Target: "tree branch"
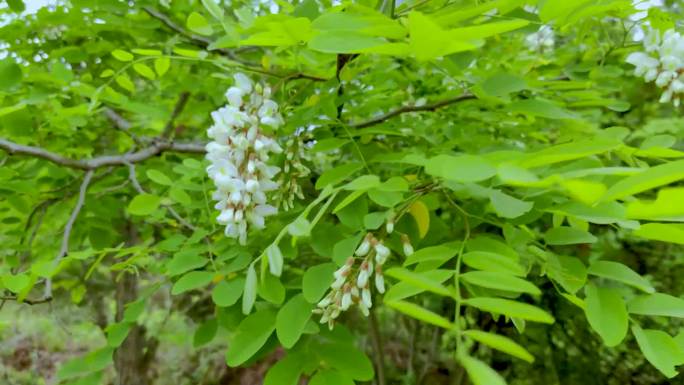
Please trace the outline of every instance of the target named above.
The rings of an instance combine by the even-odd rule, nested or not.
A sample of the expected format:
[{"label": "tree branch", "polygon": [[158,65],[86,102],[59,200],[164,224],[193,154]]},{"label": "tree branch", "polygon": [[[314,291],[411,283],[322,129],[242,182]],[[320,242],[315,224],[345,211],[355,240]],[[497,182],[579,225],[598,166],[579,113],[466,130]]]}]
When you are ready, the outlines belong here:
[{"label": "tree branch", "polygon": [[188,101],[190,94],[189,92],[182,92],[179,97],[175,105],[171,115],[160,137],[164,139],[168,139],[172,137],[174,132],[175,124],[174,124],[176,119],[184,109]]},{"label": "tree branch", "polygon": [[4,150],[10,154],[23,155],[31,156],[47,160],[59,165],[75,169],[79,169],[88,171],[107,166],[119,166],[143,161],[164,152],[195,153],[201,154],[205,152],[204,144],[200,143],[179,143],[163,141],[155,141],[148,147],[135,152],[118,155],[106,155],[88,159],[71,159],[44,149],[40,147],[28,146],[22,145],[0,138],[0,149]]},{"label": "tree branch", "polygon": [[468,93],[463,94],[455,97],[449,98],[430,104],[419,106],[404,106],[377,117],[359,123],[355,123],[348,125],[352,128],[357,128],[357,129],[370,127],[385,122],[385,121],[402,114],[411,112],[434,111],[440,108],[467,100],[476,99],[475,95]]},{"label": "tree branch", "polygon": [[[174,22],[165,14],[149,6],[144,6],[142,9],[152,17],[160,21],[171,30],[189,39],[193,43],[203,48],[207,49],[212,42],[209,38],[191,33]],[[230,50],[223,48],[213,50],[230,57],[229,58],[237,62],[247,65],[251,65],[254,64],[236,56],[235,53]]]},{"label": "tree branch", "polygon": [[[95,170],[89,169],[85,174],[79,190],[79,193],[76,204],[65,226],[63,234],[61,246],[59,251],[53,262],[53,267],[57,267],[64,256],[68,253],[69,243],[69,239],[75,222],[85,202],[85,196]],[[44,296],[45,299],[52,298],[52,284],[51,279],[49,276],[46,280]]]}]

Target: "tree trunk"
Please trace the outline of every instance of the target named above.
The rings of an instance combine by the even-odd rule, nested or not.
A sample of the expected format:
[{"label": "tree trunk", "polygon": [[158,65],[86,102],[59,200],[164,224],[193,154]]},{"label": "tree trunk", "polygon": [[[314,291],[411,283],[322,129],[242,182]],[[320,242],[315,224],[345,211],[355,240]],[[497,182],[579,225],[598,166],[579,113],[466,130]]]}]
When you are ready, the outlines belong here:
[{"label": "tree trunk", "polygon": [[[147,340],[145,327],[135,323],[131,328],[127,337],[114,353],[114,364],[117,374],[116,385],[148,385],[150,364],[155,355],[158,342],[156,339]],[[120,322],[123,318],[125,310],[125,305],[138,299],[138,279],[136,275],[124,272],[116,284],[116,322]],[[138,244],[138,235],[129,222],[128,237],[127,244]]]}]

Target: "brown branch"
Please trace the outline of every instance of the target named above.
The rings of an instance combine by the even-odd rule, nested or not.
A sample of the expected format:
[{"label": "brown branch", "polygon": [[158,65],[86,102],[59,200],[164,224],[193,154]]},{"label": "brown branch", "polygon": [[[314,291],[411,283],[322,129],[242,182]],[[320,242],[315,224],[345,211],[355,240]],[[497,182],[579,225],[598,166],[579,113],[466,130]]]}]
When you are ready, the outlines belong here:
[{"label": "brown branch", "polygon": [[107,166],[121,166],[130,163],[138,163],[165,152],[194,153],[200,154],[205,152],[204,143],[181,143],[162,141],[155,141],[148,147],[135,152],[117,155],[105,155],[89,159],[71,159],[44,149],[45,148],[22,145],[0,138],[0,149],[4,150],[11,155],[24,155],[44,159],[56,164],[74,169],[91,170]]},{"label": "brown branch", "polygon": [[[52,297],[44,297],[36,300],[24,299],[20,302],[22,303],[30,305],[35,305],[45,303],[52,301]],[[13,296],[2,296],[4,297],[0,297],[0,301],[18,301],[18,298]]]},{"label": "brown branch", "polygon": [[449,105],[472,99],[476,99],[475,95],[468,93],[466,93],[455,97],[449,98],[430,104],[419,106],[404,106],[377,117],[358,123],[349,124],[350,127],[359,129],[368,127],[383,123],[385,121],[402,114],[411,112],[434,111]]},{"label": "brown branch", "polygon": [[182,92],[179,97],[175,105],[171,115],[160,137],[164,139],[168,139],[172,137],[174,132],[176,118],[178,117],[185,107],[188,101],[190,94],[189,92]]},{"label": "brown branch", "polygon": [[[89,169],[85,174],[79,190],[79,193],[76,204],[65,226],[60,249],[57,255],[53,261],[53,267],[57,267],[64,256],[68,253],[69,243],[69,239],[75,222],[85,202],[85,196],[95,170]],[[50,276],[46,280],[44,296],[45,299],[52,297],[52,282]]]}]

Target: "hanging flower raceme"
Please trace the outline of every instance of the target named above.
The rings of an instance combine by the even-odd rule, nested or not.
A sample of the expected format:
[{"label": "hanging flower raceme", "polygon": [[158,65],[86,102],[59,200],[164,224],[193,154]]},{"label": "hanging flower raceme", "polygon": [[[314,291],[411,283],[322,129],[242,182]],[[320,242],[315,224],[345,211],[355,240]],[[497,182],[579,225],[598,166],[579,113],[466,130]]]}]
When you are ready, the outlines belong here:
[{"label": "hanging flower raceme", "polygon": [[211,113],[213,124],[207,132],[212,141],[206,145],[207,153],[206,157],[211,163],[207,170],[208,175],[214,182],[216,189],[212,196],[216,203],[215,208],[221,211],[216,220],[225,227],[226,236],[238,239],[241,244],[246,244],[248,228],[263,228],[265,224],[265,217],[275,214],[278,210],[272,205],[268,204],[267,193],[278,188],[278,184],[274,180],[280,169],[267,163],[271,154],[283,152],[281,148],[269,134],[284,123],[278,111],[278,104],[270,99],[270,88],[255,84],[244,74],[239,73],[234,75],[235,85],[229,88],[225,94],[228,104]]},{"label": "hanging flower raceme", "polygon": [[334,272],[334,281],[331,285],[331,289],[328,293],[318,304],[314,312],[321,315],[320,323],[327,323],[331,329],[337,317],[344,311],[348,310],[352,305],[356,304],[361,312],[367,316],[372,305],[371,287],[374,286],[378,293],[385,293],[384,277],[382,267],[389,257],[391,253],[390,249],[372,235],[368,233],[356,250],[354,254],[347,259],[344,265]]},{"label": "hanging flower raceme", "polygon": [[553,30],[550,26],[544,25],[537,31],[526,36],[525,41],[526,45],[530,51],[539,52],[545,52],[553,50],[555,43],[555,35]]},{"label": "hanging flower raceme", "polygon": [[635,66],[635,74],[644,78],[648,82],[654,81],[657,86],[664,89],[659,101],[663,103],[673,102],[674,106],[679,106],[682,94],[684,94],[684,38],[679,33],[672,29],[665,32],[662,37],[658,30],[652,29],[646,35],[643,40],[644,51],[631,53],[625,60]]}]

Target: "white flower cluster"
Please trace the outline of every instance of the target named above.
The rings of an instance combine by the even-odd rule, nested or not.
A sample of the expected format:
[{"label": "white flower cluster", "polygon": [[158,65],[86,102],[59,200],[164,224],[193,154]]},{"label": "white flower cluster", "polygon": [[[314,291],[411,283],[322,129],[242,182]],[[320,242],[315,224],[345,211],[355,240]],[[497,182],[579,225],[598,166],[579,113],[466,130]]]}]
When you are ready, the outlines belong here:
[{"label": "white flower cluster", "polygon": [[[335,280],[331,285],[331,290],[318,304],[313,313],[321,314],[320,324],[327,323],[331,330],[337,318],[342,312],[348,310],[353,304],[357,304],[362,313],[367,317],[372,306],[371,291],[371,279],[377,291],[381,294],[385,292],[385,282],[382,268],[391,254],[391,250],[369,232],[356,250],[353,256],[349,257],[343,266],[333,273]],[[401,236],[404,252],[407,256],[413,253],[413,249],[406,234]],[[360,260],[359,268],[355,270],[356,260]],[[388,222],[388,226],[393,226],[393,222]]]},{"label": "white flower cluster", "polygon": [[553,50],[555,43],[555,35],[553,29],[547,25],[543,25],[537,32],[527,35],[525,39],[525,43],[530,51],[539,52],[545,52]]},{"label": "white flower cluster", "polygon": [[[372,305],[370,286],[371,279],[373,279],[376,288],[379,293],[385,293],[384,277],[382,267],[390,255],[390,249],[372,235],[368,233],[354,253],[356,257],[352,256],[348,258],[345,264],[334,273],[335,280],[331,286],[331,290],[318,304],[315,313],[322,314],[320,323],[327,323],[331,329],[336,319],[342,311],[348,310],[354,303],[358,304],[359,308],[363,314],[367,316]],[[362,259],[359,267],[355,271],[356,259]]]},{"label": "white flower cluster", "polygon": [[635,66],[635,74],[644,78],[648,82],[654,81],[656,85],[664,90],[660,98],[660,103],[667,103],[672,101],[675,106],[679,106],[681,94],[684,93],[684,37],[672,29],[665,32],[661,38],[659,31],[652,29],[646,35],[643,40],[643,45],[645,52],[633,52],[626,58],[626,62]]},{"label": "white flower cluster", "polygon": [[248,227],[264,228],[264,217],[275,214],[278,210],[273,206],[268,204],[266,193],[277,189],[278,185],[273,179],[281,169],[267,164],[270,154],[283,152],[281,148],[267,133],[281,126],[283,121],[278,111],[278,104],[270,99],[270,88],[255,84],[244,74],[239,73],[234,75],[235,85],[229,88],[225,94],[228,104],[211,113],[214,123],[208,130],[208,136],[214,140],[206,145],[207,153],[206,157],[211,163],[206,170],[217,189],[212,196],[216,203],[215,208],[221,211],[217,218],[218,223],[226,226],[225,231],[226,236],[238,239],[241,244],[246,244]]}]

